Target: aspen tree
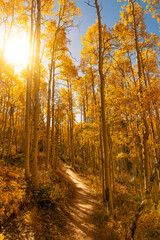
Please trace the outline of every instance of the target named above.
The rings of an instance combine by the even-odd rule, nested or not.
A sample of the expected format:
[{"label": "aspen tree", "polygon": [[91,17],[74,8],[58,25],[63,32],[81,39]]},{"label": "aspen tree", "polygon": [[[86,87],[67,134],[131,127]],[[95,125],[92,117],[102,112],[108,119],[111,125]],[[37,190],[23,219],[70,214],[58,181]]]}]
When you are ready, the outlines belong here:
[{"label": "aspen tree", "polygon": [[[71,27],[74,26],[74,19],[78,18],[80,14],[80,9],[76,7],[75,3],[68,0],[66,1],[58,0],[59,7],[58,11],[59,12],[55,13],[55,18],[54,20],[52,19],[48,26],[51,31],[50,48],[51,56],[50,71],[49,84],[50,86],[52,82],[52,93],[50,93],[51,89],[49,85],[48,90],[48,97],[49,95],[48,102],[47,120],[47,124],[46,155],[46,169],[48,169],[49,163],[49,153],[50,151],[51,152],[51,164],[54,169],[56,165],[55,144],[55,135],[54,131],[55,125],[55,115],[54,117],[55,111],[55,80],[56,62],[59,56],[59,59],[62,51],[64,51],[63,52],[68,50],[66,46],[68,42],[66,35],[66,30]],[[51,140],[51,145],[49,140],[50,134],[50,109],[49,111],[50,105],[50,97],[52,94],[51,105],[52,119]],[[60,43],[62,43],[61,47]],[[51,147],[51,151],[50,150],[50,146]]]},{"label": "aspen tree", "polygon": [[36,191],[37,187],[37,180],[38,168],[37,164],[38,150],[38,145],[39,121],[39,113],[40,109],[39,102],[39,95],[40,77],[40,41],[41,23],[41,0],[37,0],[37,8],[36,35],[36,55],[35,60],[34,79],[34,121],[34,138],[33,142],[32,161],[32,180],[33,186]]},{"label": "aspen tree", "polygon": [[27,71],[27,80],[26,97],[26,114],[25,131],[25,175],[27,179],[30,177],[30,134],[31,122],[30,118],[31,104],[31,93],[32,75],[32,62],[33,60],[31,56],[32,56],[33,46],[33,16],[34,4],[34,0],[32,0],[31,7],[31,21],[30,38],[30,46],[28,62]]},{"label": "aspen tree", "polygon": [[[142,65],[140,55],[139,45],[138,38],[137,26],[135,14],[135,1],[131,0],[130,1],[130,3],[132,8],[132,12],[134,31],[135,45],[137,58],[138,70],[139,86],[139,90],[140,102],[142,102],[143,87],[142,84]],[[144,152],[145,168],[146,184],[146,188],[147,188],[150,181],[150,165],[148,153],[148,145],[149,129],[148,124],[146,118],[146,113],[144,109],[143,111],[143,104],[142,107],[142,114],[142,120],[144,125],[143,138],[143,148]]]},{"label": "aspen tree", "polygon": [[98,2],[99,1],[95,0],[95,4],[97,11],[98,20],[99,38],[99,67],[100,85],[101,103],[101,108],[102,126],[103,136],[104,152],[104,156],[105,174],[105,188],[106,200],[108,201],[110,212],[111,210],[111,214],[113,214],[113,205],[112,194],[110,178],[110,168],[108,147],[107,130],[106,120],[105,111],[105,107],[104,88],[104,83],[103,68],[102,49],[102,28],[100,11],[99,7]]}]

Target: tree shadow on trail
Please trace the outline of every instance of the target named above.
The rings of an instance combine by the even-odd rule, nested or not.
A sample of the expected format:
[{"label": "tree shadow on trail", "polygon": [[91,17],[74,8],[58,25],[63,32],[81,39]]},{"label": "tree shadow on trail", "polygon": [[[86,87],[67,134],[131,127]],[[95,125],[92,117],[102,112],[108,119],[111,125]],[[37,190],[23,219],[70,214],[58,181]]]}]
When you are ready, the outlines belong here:
[{"label": "tree shadow on trail", "polygon": [[73,182],[73,195],[71,200],[67,203],[66,208],[68,212],[68,221],[70,221],[71,228],[73,232],[72,234],[71,240],[82,240],[86,239],[91,240],[120,240],[120,239],[114,232],[110,231],[107,232],[103,224],[100,225],[97,218],[96,213],[97,215],[97,210],[96,212],[97,207],[94,201],[94,196],[92,192],[83,182],[78,175],[71,170],[71,168],[66,165],[64,165],[64,171],[66,172],[66,176]]}]

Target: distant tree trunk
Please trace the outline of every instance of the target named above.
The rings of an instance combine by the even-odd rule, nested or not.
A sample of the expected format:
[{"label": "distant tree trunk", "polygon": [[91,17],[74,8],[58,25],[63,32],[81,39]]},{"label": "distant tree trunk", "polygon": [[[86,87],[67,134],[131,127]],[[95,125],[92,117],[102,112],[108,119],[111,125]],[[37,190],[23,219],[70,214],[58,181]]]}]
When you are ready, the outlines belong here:
[{"label": "distant tree trunk", "polygon": [[13,110],[12,101],[13,101],[12,86],[14,75],[14,67],[12,68],[11,83],[10,81],[9,96],[10,108],[9,121],[8,134],[8,138],[7,153],[7,157],[10,157],[11,153],[12,136],[12,124]]},{"label": "distant tree trunk", "polygon": [[2,131],[3,129],[3,140],[2,143],[3,141],[2,150],[2,158],[4,155],[5,151],[5,147],[6,133],[8,118],[9,104],[9,94],[10,96],[9,92],[7,98],[7,103],[6,110],[4,114],[4,119],[3,117],[4,121],[4,125]]},{"label": "distant tree trunk", "polygon": [[11,97],[10,110],[9,121],[9,125],[8,140],[7,155],[9,157],[11,157],[11,145],[13,144],[12,141],[12,126],[13,128],[12,124],[13,112],[12,99]]},{"label": "distant tree trunk", "polygon": [[102,191],[103,201],[105,201],[105,184],[104,180],[105,182],[104,175],[105,177],[104,162],[104,154],[103,149],[102,134],[102,122],[100,118],[100,125],[99,123],[100,127],[99,131],[100,145],[100,149],[101,163],[101,168],[102,182]]},{"label": "distant tree trunk", "polygon": [[104,155],[105,173],[105,185],[106,183],[105,190],[106,199],[107,201],[112,215],[113,213],[113,203],[111,186],[110,177],[110,171],[109,156],[108,147],[107,130],[105,112],[105,106],[104,87],[104,83],[103,68],[102,49],[102,28],[100,12],[99,7],[97,0],[95,0],[95,4],[97,11],[98,20],[99,38],[99,71],[100,81],[101,89],[100,87],[101,101],[101,109],[102,123],[103,137],[104,151]]},{"label": "distant tree trunk", "polygon": [[55,103],[54,105],[55,97],[55,62],[53,59],[52,79],[52,128],[51,132],[52,130],[51,135],[51,165],[54,170],[56,167],[56,162],[55,147]]},{"label": "distant tree trunk", "polygon": [[145,171],[146,183],[146,187],[147,189],[150,179],[150,163],[148,151],[148,144],[149,130],[148,125],[146,120],[146,116],[144,119],[145,123],[145,130],[143,132],[143,151],[144,157]]},{"label": "distant tree trunk", "polygon": [[85,79],[85,98],[86,96],[85,101],[86,99],[85,104],[85,110],[84,108],[85,112],[85,124],[87,121],[87,117],[88,113],[87,115],[88,111],[88,86],[86,81],[86,77]]},{"label": "distant tree trunk", "polygon": [[110,177],[111,181],[110,179],[111,183],[111,186],[113,186],[113,190],[115,190],[115,186],[114,175],[114,163],[112,157],[112,140],[110,132],[110,127],[108,124],[107,129],[108,140],[109,150],[109,154],[110,162],[109,160],[110,166]]},{"label": "distant tree trunk", "polygon": [[137,131],[136,141],[138,148],[138,169],[140,181],[141,198],[142,200],[144,197],[144,192],[143,185],[144,187],[143,180],[142,170],[143,168],[143,157],[142,148],[141,141],[140,137],[138,133],[138,129]]},{"label": "distant tree trunk", "polygon": [[32,46],[33,42],[33,16],[34,0],[32,0],[31,15],[31,22],[30,39],[30,45],[29,56],[29,60],[27,68],[27,81],[26,98],[26,110],[25,127],[25,176],[27,180],[30,176],[30,139],[30,135],[31,123],[30,119],[31,103],[31,91],[32,73],[32,58],[31,54],[33,50]]},{"label": "distant tree trunk", "polygon": [[91,65],[91,80],[92,86],[92,90],[94,102],[95,106],[96,104],[96,100],[95,87],[94,79],[94,75],[93,70]]},{"label": "distant tree trunk", "polygon": [[40,79],[40,41],[41,23],[41,0],[37,0],[37,15],[36,34],[36,56],[35,60],[34,79],[34,95],[35,99],[34,106],[34,138],[33,142],[32,161],[32,180],[33,188],[36,190],[38,186],[37,185],[37,178],[38,168],[37,164],[38,146],[38,141],[39,135],[38,137],[39,131],[39,113],[40,109],[39,102],[39,97]]},{"label": "distant tree trunk", "polygon": [[47,170],[49,169],[49,165],[50,149],[50,111],[51,95],[51,84],[52,80],[53,64],[53,58],[51,61],[50,71],[50,75],[48,87],[48,96],[47,111],[47,122],[46,137],[46,154],[45,169]]},{"label": "distant tree trunk", "polygon": [[71,139],[71,157],[72,165],[73,167],[75,163],[74,148],[74,133],[73,135],[74,126],[73,111],[73,103],[72,88],[70,83],[70,111],[71,117],[70,121],[71,123],[70,127],[72,128],[70,128],[71,134],[70,133]]},{"label": "distant tree trunk", "polygon": [[92,67],[92,64],[91,67],[91,75],[92,87],[93,103],[93,114],[92,123],[92,127],[94,135],[93,140],[94,140],[92,146],[91,145],[92,151],[92,157],[93,167],[95,170],[96,166],[96,155],[95,157],[96,152],[95,137],[95,125],[96,113],[95,108],[96,110],[96,101],[95,86],[94,79],[94,75]]},{"label": "distant tree trunk", "polygon": [[17,121],[17,117],[18,115],[15,110],[15,118],[13,118],[13,127],[14,125],[13,129],[14,137],[14,141],[16,148],[16,155],[18,153],[18,149],[17,136],[16,129]]},{"label": "distant tree trunk", "polygon": [[83,103],[81,106],[81,152],[83,164],[84,164],[84,146],[83,146],[84,144],[83,141],[84,143],[83,138],[83,120],[82,122],[83,118],[82,120],[83,112]]},{"label": "distant tree trunk", "polygon": [[70,151],[69,149],[70,153],[70,157],[72,165],[73,167],[74,165],[74,146],[73,131],[73,106],[72,91],[71,84],[67,78],[68,97],[68,101],[69,105],[68,109],[69,109],[68,113],[69,119],[69,145]]}]

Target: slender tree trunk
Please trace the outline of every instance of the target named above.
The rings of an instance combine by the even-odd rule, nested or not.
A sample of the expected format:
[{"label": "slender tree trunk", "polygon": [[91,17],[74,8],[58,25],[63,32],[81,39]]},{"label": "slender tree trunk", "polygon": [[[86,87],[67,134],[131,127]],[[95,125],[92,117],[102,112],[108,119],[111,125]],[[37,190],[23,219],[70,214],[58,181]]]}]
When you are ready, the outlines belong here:
[{"label": "slender tree trunk", "polygon": [[[144,126],[143,135],[143,151],[145,167],[146,186],[146,190],[148,187],[148,186],[150,179],[150,163],[148,153],[148,144],[149,130],[147,121],[146,112],[143,105],[143,95],[142,76],[142,64],[140,54],[138,36],[137,25],[136,21],[135,12],[135,2],[132,0],[130,0],[131,5],[132,9],[132,13],[134,30],[134,34],[136,51],[137,56],[138,70],[139,89],[139,93],[141,105],[141,118]],[[150,202],[149,200],[148,203]]]},{"label": "slender tree trunk", "polygon": [[73,167],[75,163],[74,152],[74,136],[73,132],[74,128],[73,130],[74,126],[72,125],[74,125],[73,112],[73,99],[72,92],[71,83],[70,85],[70,107],[71,121],[71,129],[70,127],[71,135],[71,153],[72,165]]},{"label": "slender tree trunk", "polygon": [[31,56],[33,48],[32,49],[33,39],[33,14],[34,0],[32,0],[31,15],[31,23],[30,40],[30,44],[29,57],[27,69],[27,81],[26,98],[26,110],[25,127],[25,160],[24,158],[25,164],[25,176],[27,180],[30,176],[30,135],[31,123],[30,119],[31,103],[31,90],[32,72],[32,56]]},{"label": "slender tree trunk", "polygon": [[83,123],[82,119],[83,113],[83,105],[81,105],[81,150],[83,165],[84,163],[84,152],[83,139]]},{"label": "slender tree trunk", "polygon": [[100,143],[100,147],[101,161],[101,168],[102,182],[102,191],[103,201],[105,201],[105,180],[104,176],[105,178],[104,163],[104,158],[103,149],[102,134],[102,123],[100,118],[100,125],[99,123],[100,127],[99,133]]},{"label": "slender tree trunk", "polygon": [[[156,136],[155,132],[154,127],[152,116],[152,109],[150,105],[150,102],[148,102],[148,111],[150,123],[151,128],[152,132],[152,135],[154,143],[154,153],[155,163],[157,163],[159,158],[159,147],[156,147],[157,143],[156,145]],[[147,89],[148,86],[149,85],[151,87],[150,79],[148,75],[146,74],[145,73],[145,67],[143,63],[143,61],[142,54],[140,54],[141,59],[143,76],[145,81],[145,85]],[[158,191],[159,179],[159,171],[157,170],[158,172],[156,181],[154,182],[155,196],[155,200],[158,205],[159,199]],[[157,125],[156,123],[157,132],[159,133],[159,124]],[[156,113],[156,121],[157,119],[157,111],[155,111]],[[155,104],[156,103],[153,103],[153,107]],[[149,163],[151,162],[150,160]],[[148,85],[147,84],[148,82]],[[158,135],[159,137],[159,134]]]},{"label": "slender tree trunk", "polygon": [[111,186],[110,179],[110,171],[109,156],[108,147],[107,130],[105,112],[105,106],[104,87],[104,83],[103,68],[102,49],[102,28],[100,12],[99,7],[97,0],[95,0],[95,4],[97,11],[98,20],[99,36],[99,71],[101,90],[100,88],[101,100],[101,109],[102,123],[103,135],[104,153],[105,174],[105,185],[106,183],[105,190],[106,199],[107,201],[112,215],[113,213],[113,203]]},{"label": "slender tree trunk", "polygon": [[36,55],[35,62],[34,81],[34,92],[35,96],[34,117],[34,138],[33,142],[32,161],[32,183],[35,190],[37,189],[37,176],[38,172],[37,159],[38,151],[39,125],[39,116],[40,108],[39,97],[40,79],[40,41],[41,23],[41,0],[37,0],[37,14],[36,35]]},{"label": "slender tree trunk", "polygon": [[3,135],[3,139],[2,143],[3,141],[2,150],[2,158],[4,156],[5,150],[6,135],[7,124],[8,120],[8,113],[9,105],[10,97],[10,93],[8,93],[6,110],[4,116],[4,120]]},{"label": "slender tree trunk", "polygon": [[50,111],[51,95],[51,83],[52,79],[53,65],[53,60],[51,60],[50,73],[50,75],[48,87],[48,96],[47,111],[47,122],[46,137],[46,154],[45,169],[47,170],[49,169],[49,165],[50,149]]},{"label": "slender tree trunk", "polygon": [[52,125],[51,140],[51,165],[54,170],[56,167],[56,162],[55,147],[55,126],[54,128],[55,122],[55,103],[54,105],[55,97],[55,63],[54,58],[52,64],[53,64],[52,75],[53,75],[52,80]]},{"label": "slender tree trunk", "polygon": [[14,75],[14,67],[13,65],[12,72],[12,73],[10,85],[9,95],[10,103],[10,109],[9,122],[8,141],[7,152],[7,156],[10,157],[11,153],[12,136],[12,124],[13,108],[12,104],[13,100],[12,87],[12,86]]},{"label": "slender tree trunk", "polygon": [[109,160],[110,164],[110,176],[111,186],[113,186],[113,190],[115,190],[115,186],[114,182],[115,184],[114,177],[114,165],[112,155],[112,140],[110,132],[110,128],[109,124],[107,128],[108,132],[107,131],[108,139],[109,150],[109,154],[110,162]]},{"label": "slender tree trunk", "polygon": [[68,114],[69,118],[69,132],[70,132],[69,136],[70,136],[69,140],[70,156],[71,162],[73,167],[74,165],[74,146],[73,131],[73,106],[72,93],[71,84],[67,78],[68,97],[68,99],[69,107],[68,105],[69,113],[68,111],[69,116]]},{"label": "slender tree trunk", "polygon": [[138,166],[139,174],[140,182],[141,198],[142,200],[144,197],[144,192],[143,185],[144,187],[143,180],[142,170],[143,168],[143,159],[142,148],[140,136],[139,135],[137,130],[136,143],[137,141],[138,150],[138,154],[139,152],[138,157]]}]

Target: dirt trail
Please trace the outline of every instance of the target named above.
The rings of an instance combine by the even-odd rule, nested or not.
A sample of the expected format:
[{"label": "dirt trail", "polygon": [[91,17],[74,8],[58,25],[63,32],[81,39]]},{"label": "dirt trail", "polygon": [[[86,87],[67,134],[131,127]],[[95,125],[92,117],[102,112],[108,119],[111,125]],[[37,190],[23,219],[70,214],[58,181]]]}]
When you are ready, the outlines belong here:
[{"label": "dirt trail", "polygon": [[75,189],[74,190],[75,193],[73,198],[71,202],[68,207],[69,209],[71,225],[73,232],[71,237],[70,235],[70,239],[75,240],[94,240],[98,238],[95,238],[96,232],[96,228],[93,222],[93,208],[94,204],[92,198],[91,190],[84,184],[78,175],[78,174],[74,173],[72,169],[68,165],[64,164],[63,169],[67,174],[70,179],[74,184]]}]

